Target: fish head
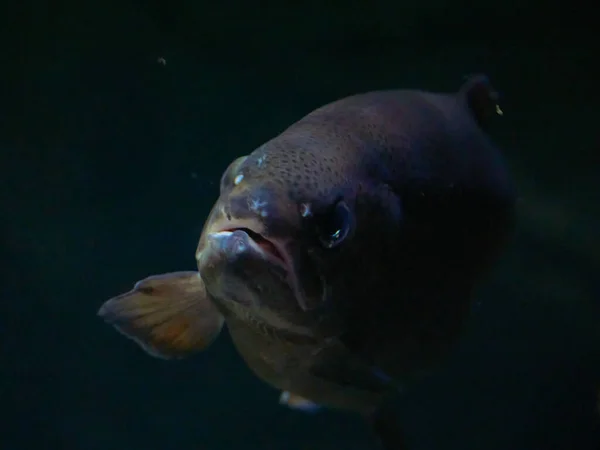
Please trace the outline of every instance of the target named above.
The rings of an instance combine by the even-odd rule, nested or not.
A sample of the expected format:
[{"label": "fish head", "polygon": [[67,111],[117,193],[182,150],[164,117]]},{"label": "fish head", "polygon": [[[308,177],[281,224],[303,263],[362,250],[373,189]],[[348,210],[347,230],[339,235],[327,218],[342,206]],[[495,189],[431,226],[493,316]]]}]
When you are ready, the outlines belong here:
[{"label": "fish head", "polygon": [[361,259],[378,250],[372,247],[372,241],[359,232],[356,212],[357,186],[356,179],[351,176],[352,165],[333,152],[319,151],[297,139],[287,142],[276,141],[267,143],[248,155],[233,161],[221,177],[220,196],[206,222],[196,253],[200,273],[213,297],[230,301],[254,311],[258,315],[276,315],[294,323],[325,317],[335,295],[343,295],[344,280],[363,269]]}]

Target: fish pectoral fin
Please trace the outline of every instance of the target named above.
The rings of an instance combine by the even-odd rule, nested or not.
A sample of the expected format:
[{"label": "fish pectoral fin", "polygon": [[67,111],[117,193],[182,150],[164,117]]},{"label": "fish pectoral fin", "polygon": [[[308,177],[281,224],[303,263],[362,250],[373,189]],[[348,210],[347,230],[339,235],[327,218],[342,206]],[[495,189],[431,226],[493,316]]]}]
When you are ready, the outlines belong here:
[{"label": "fish pectoral fin", "polygon": [[321,406],[305,398],[287,391],[282,391],[279,399],[279,403],[286,406],[291,409],[295,410],[299,410],[305,412],[315,412],[321,409]]},{"label": "fish pectoral fin", "polygon": [[383,393],[395,389],[393,380],[380,370],[375,367],[371,366],[348,350],[344,345],[339,342],[335,342],[323,350],[310,369],[310,373],[315,376],[324,380],[343,386],[347,386],[367,392],[378,393]]},{"label": "fish pectoral fin", "polygon": [[198,272],[186,271],[151,276],[136,283],[132,290],[106,301],[98,311],[98,315],[124,335],[137,343],[151,355],[165,359],[182,358],[198,351],[206,349],[218,335],[223,325],[224,319],[207,294],[204,284]]}]

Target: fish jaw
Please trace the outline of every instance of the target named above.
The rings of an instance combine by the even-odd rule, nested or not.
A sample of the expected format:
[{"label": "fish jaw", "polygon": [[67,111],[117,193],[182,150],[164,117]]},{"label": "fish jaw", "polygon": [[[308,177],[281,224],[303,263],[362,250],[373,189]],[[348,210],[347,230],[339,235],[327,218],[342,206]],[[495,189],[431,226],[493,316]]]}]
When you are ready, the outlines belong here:
[{"label": "fish jaw", "polygon": [[[307,264],[305,256],[294,250],[295,246],[288,240],[270,235],[261,220],[246,219],[236,220],[226,219],[222,216],[207,226],[201,238],[196,257],[200,273],[204,273],[208,270],[214,270],[215,265],[223,265],[221,259],[230,263],[244,259],[255,262],[260,260],[268,267],[275,270],[285,281],[295,298],[299,312],[304,312],[310,310],[312,305],[324,301],[321,297],[325,297],[325,288],[321,280],[311,280],[309,292],[303,286],[303,279],[306,283]],[[300,267],[304,269],[304,277],[299,273]],[[316,303],[312,297],[319,297]],[[315,293],[314,285],[318,286]],[[299,260],[304,263],[298,264]]]}]

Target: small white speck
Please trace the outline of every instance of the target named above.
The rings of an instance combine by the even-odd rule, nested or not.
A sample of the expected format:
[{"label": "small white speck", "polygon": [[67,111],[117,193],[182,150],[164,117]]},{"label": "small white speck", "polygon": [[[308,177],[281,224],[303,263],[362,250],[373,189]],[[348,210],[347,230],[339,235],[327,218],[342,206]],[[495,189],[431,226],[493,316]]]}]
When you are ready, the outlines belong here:
[{"label": "small white speck", "polygon": [[300,206],[300,213],[303,218],[304,218],[308,217],[312,215],[310,204],[306,203],[302,203]]},{"label": "small white speck", "polygon": [[261,155],[257,160],[257,166],[260,167],[261,167],[264,162],[266,158],[266,155]]},{"label": "small white speck", "polygon": [[242,174],[240,174],[236,176],[234,180],[234,185],[236,185],[236,186],[240,184],[244,177],[244,175]]},{"label": "small white speck", "polygon": [[161,65],[166,66],[166,59],[164,57],[160,57],[158,58],[157,59],[157,63]]},{"label": "small white speck", "polygon": [[199,260],[201,256],[201,251],[197,251],[195,256],[197,261],[198,260]]}]

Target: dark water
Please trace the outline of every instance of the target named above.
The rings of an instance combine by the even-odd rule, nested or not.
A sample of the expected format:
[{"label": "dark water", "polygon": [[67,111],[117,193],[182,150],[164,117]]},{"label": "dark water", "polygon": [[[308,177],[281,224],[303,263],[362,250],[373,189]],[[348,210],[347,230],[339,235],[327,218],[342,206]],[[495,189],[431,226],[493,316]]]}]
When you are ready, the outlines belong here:
[{"label": "dark water", "polygon": [[252,376],[225,336],[208,351],[186,362],[170,363],[150,358],[95,317],[99,304],[149,274],[194,268],[193,252],[204,219],[217,194],[219,175],[233,158],[251,150],[318,105],[352,93],[391,87],[455,90],[465,74],[484,70],[503,93],[505,116],[492,133],[504,148],[520,190],[518,233],[508,252],[478,295],[478,302],[464,339],[447,367],[408,395],[400,406],[404,429],[414,450],[504,450],[599,449],[600,421],[595,399],[600,383],[600,217],[598,109],[600,98],[594,70],[597,52],[592,40],[594,30],[573,26],[575,18],[547,6],[503,3],[473,6],[462,2],[426,5],[308,4],[295,8],[231,2],[216,4],[177,0],[166,2],[27,2],[2,6],[0,98],[0,220],[3,267],[1,276],[0,449],[81,450],[372,449],[369,432],[357,418],[335,412],[308,416],[278,406],[278,393]]}]

